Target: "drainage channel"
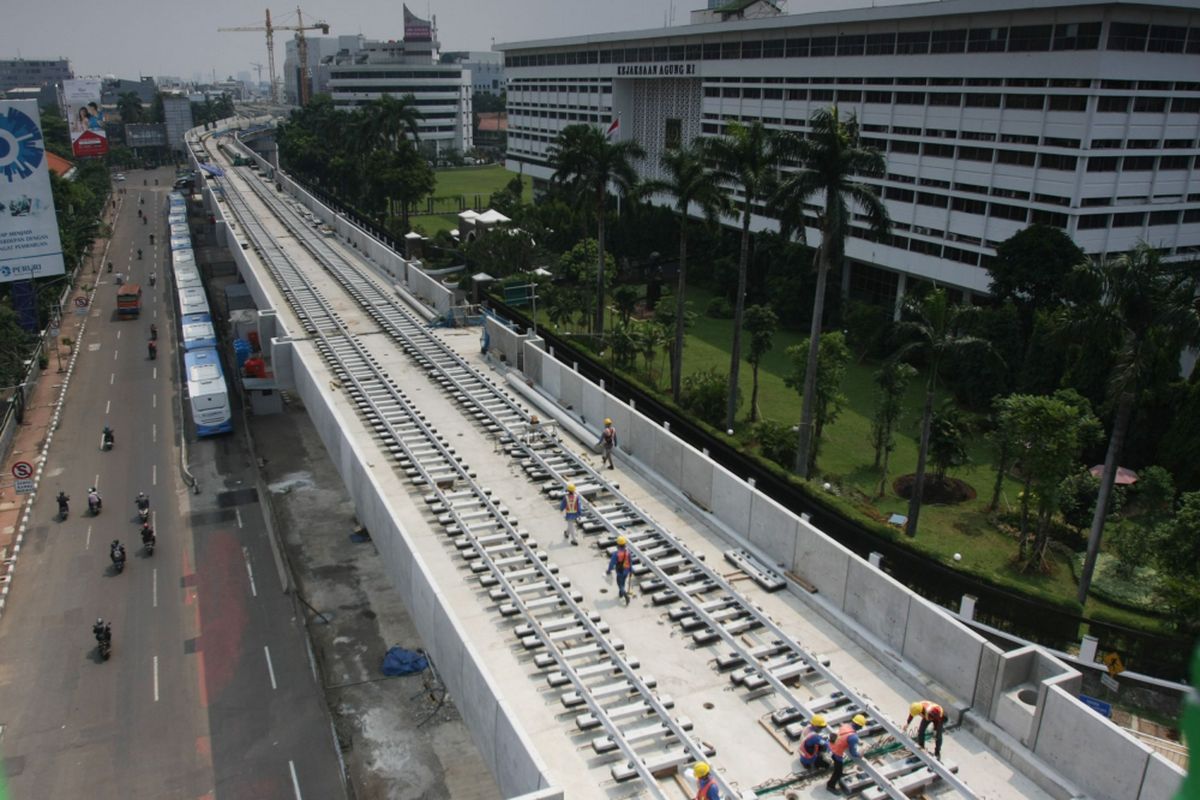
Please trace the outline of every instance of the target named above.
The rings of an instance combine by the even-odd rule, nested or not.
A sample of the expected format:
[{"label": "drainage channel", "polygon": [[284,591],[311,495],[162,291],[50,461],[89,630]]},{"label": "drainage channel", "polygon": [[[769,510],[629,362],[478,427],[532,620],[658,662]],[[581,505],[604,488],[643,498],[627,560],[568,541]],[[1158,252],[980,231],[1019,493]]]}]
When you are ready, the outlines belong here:
[{"label": "drainage channel", "polygon": [[587,709],[576,717],[576,728],[583,734],[602,728],[603,736],[592,736],[591,747],[600,755],[618,753],[654,797],[664,797],[655,775],[712,755],[714,751],[690,737],[691,722],[671,715],[672,700],[654,694],[654,678],[638,673],[639,662],[623,653],[623,644],[607,637],[608,627],[598,615],[581,607],[582,597],[556,576],[556,569],[500,503],[475,481],[473,475],[336,316],[327,312],[318,323],[308,315],[310,303],[325,303],[319,292],[307,283],[229,183],[225,195],[246,233],[310,332],[317,349],[408,480],[428,493],[423,497],[453,544],[503,616],[522,621],[514,630],[525,651],[541,651],[533,660],[566,709]]},{"label": "drainage channel", "polygon": [[[579,484],[586,499],[585,532],[601,533],[596,546],[610,553],[617,535],[626,535],[637,558],[641,590],[650,593],[654,605],[683,604],[667,614],[699,647],[722,641],[731,651],[713,663],[752,699],[773,691],[784,703],[767,720],[783,739],[794,742],[813,715],[821,712],[834,727],[862,712],[870,722],[861,733],[869,750],[875,740],[890,739],[901,744],[879,766],[864,760],[859,764],[865,774],[846,778],[845,788],[872,796],[899,798],[942,780],[962,796],[973,799],[974,793],[955,774],[956,766],[938,761],[916,746],[904,731],[837,677],[820,658],[805,649],[764,612],[645,513],[587,463],[553,438],[517,436],[530,419],[519,405],[453,351],[303,223],[286,221],[295,214],[269,191],[251,182],[254,191],[369,315],[491,433],[500,435],[508,452],[551,499],[557,499],[568,481]],[[778,575],[744,551],[734,551],[726,556],[769,591],[786,585]],[[792,685],[803,683],[811,697],[801,699]]]}]

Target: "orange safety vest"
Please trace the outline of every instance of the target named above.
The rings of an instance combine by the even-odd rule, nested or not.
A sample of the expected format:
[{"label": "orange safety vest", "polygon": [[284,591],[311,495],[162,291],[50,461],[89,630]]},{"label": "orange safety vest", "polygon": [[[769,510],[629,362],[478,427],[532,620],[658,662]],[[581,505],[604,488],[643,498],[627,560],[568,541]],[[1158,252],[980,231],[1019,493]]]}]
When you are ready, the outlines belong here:
[{"label": "orange safety vest", "polygon": [[565,498],[566,502],[565,512],[569,514],[573,514],[578,512],[579,504],[578,495],[574,493],[568,493]]},{"label": "orange safety vest", "polygon": [[711,787],[715,786],[715,780],[710,776],[706,776],[698,782],[698,790],[695,796],[695,800],[708,800],[708,792]]},{"label": "orange safety vest", "polygon": [[623,572],[631,570],[631,559],[629,551],[621,546],[616,553],[618,570]]},{"label": "orange safety vest", "polygon": [[850,747],[850,736],[856,734],[856,730],[851,723],[845,723],[838,729],[836,737],[830,744],[830,750],[833,755],[842,760]]}]

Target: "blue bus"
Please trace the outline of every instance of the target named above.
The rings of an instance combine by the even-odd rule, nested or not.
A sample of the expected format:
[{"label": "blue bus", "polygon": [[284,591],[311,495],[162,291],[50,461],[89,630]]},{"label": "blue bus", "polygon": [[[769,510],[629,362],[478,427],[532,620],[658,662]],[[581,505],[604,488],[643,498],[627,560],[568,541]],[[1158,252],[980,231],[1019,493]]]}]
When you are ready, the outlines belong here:
[{"label": "blue bus", "polygon": [[185,352],[184,361],[191,415],[196,427],[198,436],[203,437],[232,432],[232,418],[230,401],[217,350],[213,348],[200,348]]},{"label": "blue bus", "polygon": [[217,347],[217,339],[210,315],[206,313],[194,313],[181,316],[181,341],[185,351]]}]

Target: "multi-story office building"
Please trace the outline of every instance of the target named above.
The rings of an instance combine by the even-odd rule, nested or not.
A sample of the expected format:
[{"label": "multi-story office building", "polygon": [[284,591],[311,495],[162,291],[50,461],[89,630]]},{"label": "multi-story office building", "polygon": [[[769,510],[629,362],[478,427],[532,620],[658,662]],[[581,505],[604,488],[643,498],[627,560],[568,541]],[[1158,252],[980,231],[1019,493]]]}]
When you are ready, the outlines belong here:
[{"label": "multi-story office building", "polygon": [[185,134],[194,126],[191,107],[192,100],[186,95],[178,93],[163,96],[163,107],[167,146],[175,153],[186,153]]},{"label": "multi-story office building", "polygon": [[67,59],[18,59],[0,59],[0,93],[19,87],[31,87],[54,86],[64,80],[71,80],[74,76]]},{"label": "multi-story office building", "polygon": [[[872,241],[856,219],[846,251],[845,287],[854,295],[884,301],[898,297],[914,277],[973,293],[987,292],[987,268],[998,244],[1033,222],[1061,227],[1090,255],[1120,254],[1144,239],[1172,258],[1195,257],[1200,253],[1200,12],[1193,0],[1101,2],[1082,0],[946,0],[942,2],[708,22],[670,28],[503,44],[508,82],[508,167],[540,179],[548,179],[547,150],[561,128],[580,121],[606,126],[618,116],[620,137],[637,139],[648,153],[638,167],[645,177],[659,177],[661,153],[676,142],[721,134],[731,121],[761,121],[772,128],[803,133],[813,112],[836,104],[842,114],[856,114],[866,141],[887,154],[887,175],[877,183],[894,223],[887,241]],[[764,208],[755,207],[754,226],[760,230],[777,225]],[[692,17],[712,21],[707,9]],[[810,224],[808,242],[820,241]]]},{"label": "multi-story office building", "polygon": [[457,51],[442,53],[442,63],[458,63],[471,74],[473,92],[486,94],[499,95],[505,90],[505,74],[502,54],[494,51]]},{"label": "multi-story office building", "polygon": [[[362,49],[365,38],[361,35],[345,35],[341,36],[306,36],[310,81],[312,95],[328,91],[329,69],[337,57],[348,57]],[[285,42],[285,57],[283,75],[283,87],[285,103],[299,104],[300,66],[298,40],[292,37]]]},{"label": "multi-story office building", "polygon": [[434,157],[448,148],[463,152],[473,149],[472,88],[471,72],[459,64],[439,64],[436,24],[417,20],[415,25],[407,19],[411,14],[406,14],[406,35],[403,41],[361,40],[357,49],[338,53],[328,66],[329,76],[327,88],[337,108],[352,109],[376,99],[385,94],[398,98],[410,95],[421,116],[418,127],[420,144]]}]

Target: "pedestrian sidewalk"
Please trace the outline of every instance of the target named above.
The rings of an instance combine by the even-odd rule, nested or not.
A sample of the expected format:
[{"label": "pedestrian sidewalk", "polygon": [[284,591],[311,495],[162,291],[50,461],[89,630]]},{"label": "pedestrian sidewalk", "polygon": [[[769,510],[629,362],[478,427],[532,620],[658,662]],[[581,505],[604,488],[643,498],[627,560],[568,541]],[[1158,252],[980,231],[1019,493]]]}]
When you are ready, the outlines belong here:
[{"label": "pedestrian sidewalk", "polygon": [[[65,303],[58,337],[46,343],[47,367],[40,371],[28,393],[23,421],[18,425],[8,452],[2,454],[3,474],[0,478],[0,616],[5,608],[25,534],[30,526],[33,503],[39,490],[45,462],[53,436],[88,320],[94,316],[93,305],[96,286],[103,277],[100,266],[105,263],[110,240],[102,240],[100,253],[95,255],[72,278],[72,287]],[[17,462],[28,462],[34,466],[35,493],[19,496],[14,489],[13,467]],[[123,203],[118,199],[115,207],[110,201],[105,211],[104,222],[113,226]],[[78,487],[72,495],[72,501],[83,502],[86,487]],[[70,348],[63,345],[64,337],[74,342]],[[83,298],[86,304],[77,306],[78,298]],[[81,308],[85,313],[75,313]]]}]

